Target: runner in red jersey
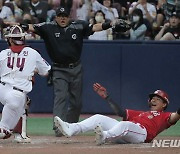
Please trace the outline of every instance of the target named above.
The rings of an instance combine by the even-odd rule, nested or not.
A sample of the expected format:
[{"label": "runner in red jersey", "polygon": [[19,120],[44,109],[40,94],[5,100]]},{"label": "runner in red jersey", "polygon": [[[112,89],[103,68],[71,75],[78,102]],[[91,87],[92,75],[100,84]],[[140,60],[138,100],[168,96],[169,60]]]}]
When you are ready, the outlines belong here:
[{"label": "runner in red jersey", "polygon": [[127,109],[123,109],[116,104],[110,97],[107,93],[106,89],[98,83],[94,83],[93,87],[96,93],[106,100],[110,106],[118,116],[123,117],[123,121],[118,121],[115,119],[105,116],[97,114],[86,119],[80,122],[71,124],[63,121],[58,117],[56,116],[54,120],[55,124],[62,133],[63,134],[68,137],[81,133],[93,130],[95,130],[96,136],[96,142],[98,146],[106,142],[131,143],[138,143],[151,142],[159,133],[173,125],[180,119],[180,108],[175,112],[164,112],[168,105],[169,101],[167,93],[161,90],[157,90],[153,93],[149,95],[148,105],[149,104],[150,111],[140,111]]},{"label": "runner in red jersey", "polygon": [[135,123],[139,123],[146,128],[147,132],[147,135],[146,142],[150,142],[151,141],[161,132],[166,129],[170,127],[171,125],[168,121],[171,115],[171,113],[170,112],[156,111],[151,111],[143,112],[145,111],[140,111],[128,110],[127,108],[127,116],[126,120],[131,121]]}]

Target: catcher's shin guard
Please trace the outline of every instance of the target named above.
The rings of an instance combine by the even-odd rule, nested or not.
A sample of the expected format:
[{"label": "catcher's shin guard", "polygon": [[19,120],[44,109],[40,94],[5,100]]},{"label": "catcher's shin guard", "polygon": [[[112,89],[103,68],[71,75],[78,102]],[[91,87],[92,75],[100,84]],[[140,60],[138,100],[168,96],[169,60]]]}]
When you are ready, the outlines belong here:
[{"label": "catcher's shin guard", "polygon": [[25,114],[23,114],[21,118],[20,118],[18,123],[14,129],[13,131],[14,135],[14,141],[18,143],[30,143],[31,141],[30,137],[27,136],[27,115]]}]

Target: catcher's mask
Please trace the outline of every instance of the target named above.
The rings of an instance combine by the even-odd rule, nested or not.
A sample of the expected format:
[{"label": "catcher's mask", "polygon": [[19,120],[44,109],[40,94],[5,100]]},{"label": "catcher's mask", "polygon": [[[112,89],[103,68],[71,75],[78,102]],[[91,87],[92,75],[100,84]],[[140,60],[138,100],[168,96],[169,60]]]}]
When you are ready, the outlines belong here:
[{"label": "catcher's mask", "polygon": [[20,26],[16,25],[13,26],[9,28],[10,29],[6,31],[8,31],[6,35],[5,34],[5,38],[6,38],[9,45],[10,47],[11,45],[9,39],[11,38],[13,43],[16,45],[24,45],[25,43],[25,37],[26,33],[24,33],[22,28]]}]

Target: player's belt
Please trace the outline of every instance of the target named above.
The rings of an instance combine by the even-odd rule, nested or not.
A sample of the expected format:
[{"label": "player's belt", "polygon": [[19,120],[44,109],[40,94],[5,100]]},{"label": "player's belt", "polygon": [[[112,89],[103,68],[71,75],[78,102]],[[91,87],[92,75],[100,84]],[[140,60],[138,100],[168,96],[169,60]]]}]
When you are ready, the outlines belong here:
[{"label": "player's belt", "polygon": [[63,68],[68,68],[72,69],[80,64],[80,59],[79,61],[72,63],[67,64],[57,63],[53,63],[53,66]]},{"label": "player's belt", "polygon": [[[13,89],[18,91],[21,92],[25,92],[23,90],[15,87],[13,87]],[[7,83],[0,81],[1,84],[4,85]]]},{"label": "player's belt", "polygon": [[13,88],[13,89],[21,92],[25,92],[24,91],[18,88],[14,87]]}]

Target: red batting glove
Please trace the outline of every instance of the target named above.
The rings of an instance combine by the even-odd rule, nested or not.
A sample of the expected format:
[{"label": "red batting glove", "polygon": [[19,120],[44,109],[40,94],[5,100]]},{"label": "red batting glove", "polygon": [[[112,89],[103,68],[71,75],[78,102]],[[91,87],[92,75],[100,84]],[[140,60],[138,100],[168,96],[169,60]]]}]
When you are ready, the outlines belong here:
[{"label": "red batting glove", "polygon": [[108,96],[106,89],[107,88],[105,88],[98,83],[94,83],[96,84],[93,84],[93,88],[96,93],[104,99],[106,99]]}]

